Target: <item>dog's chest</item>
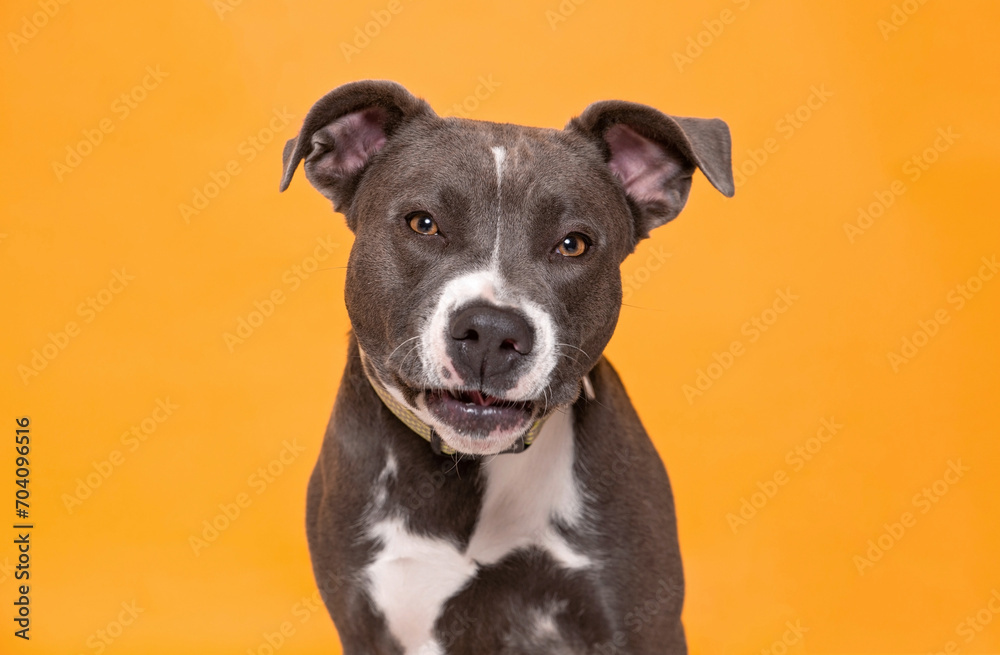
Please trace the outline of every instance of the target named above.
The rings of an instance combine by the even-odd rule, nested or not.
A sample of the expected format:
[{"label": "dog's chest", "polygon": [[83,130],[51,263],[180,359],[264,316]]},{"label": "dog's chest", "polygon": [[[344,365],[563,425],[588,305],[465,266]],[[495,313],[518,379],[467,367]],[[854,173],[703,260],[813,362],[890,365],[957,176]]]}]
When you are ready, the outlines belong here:
[{"label": "dog's chest", "polygon": [[583,518],[583,497],[573,473],[574,453],[571,412],[567,410],[549,418],[534,445],[523,453],[497,456],[483,465],[486,483],[481,509],[472,537],[464,550],[450,539],[414,534],[399,513],[371,524],[370,532],[382,545],[365,572],[371,599],[384,616],[389,629],[408,655],[429,655],[444,652],[433,636],[433,627],[445,602],[474,578],[480,567],[496,563],[519,548],[536,547],[546,550],[556,562],[567,568],[578,569],[591,566],[590,559],[572,548],[557,530],[556,523],[571,529],[579,528]]}]

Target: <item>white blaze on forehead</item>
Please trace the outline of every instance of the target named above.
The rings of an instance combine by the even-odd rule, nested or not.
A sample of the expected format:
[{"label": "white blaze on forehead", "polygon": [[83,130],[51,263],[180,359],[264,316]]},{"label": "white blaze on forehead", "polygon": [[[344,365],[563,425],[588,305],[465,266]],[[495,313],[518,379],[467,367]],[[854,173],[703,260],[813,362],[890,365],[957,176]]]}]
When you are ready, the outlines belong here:
[{"label": "white blaze on forehead", "polygon": [[506,157],[506,148],[503,146],[495,146],[491,148],[491,150],[494,156],[496,169],[497,173],[498,189],[501,184],[502,180],[502,170],[504,161]]},{"label": "white blaze on forehead", "polygon": [[501,240],[501,236],[500,232],[502,219],[502,182],[503,168],[506,157],[506,148],[503,146],[496,146],[491,148],[494,158],[497,177],[497,189],[496,232],[492,256],[491,265],[492,270],[498,273],[499,265],[499,256]]}]

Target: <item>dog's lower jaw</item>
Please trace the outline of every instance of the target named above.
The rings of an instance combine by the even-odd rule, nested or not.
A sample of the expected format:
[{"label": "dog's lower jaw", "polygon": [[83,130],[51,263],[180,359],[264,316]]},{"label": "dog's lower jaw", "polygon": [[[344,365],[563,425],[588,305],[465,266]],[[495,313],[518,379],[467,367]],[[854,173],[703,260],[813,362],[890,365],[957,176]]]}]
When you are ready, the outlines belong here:
[{"label": "dog's lower jaw", "polygon": [[482,438],[471,437],[452,431],[445,430],[440,433],[441,438],[448,446],[456,451],[459,455],[484,456],[491,456],[503,453],[514,447],[519,441],[523,442],[531,426],[529,425],[518,431],[503,431],[497,430]]},{"label": "dog's lower jaw", "polygon": [[499,406],[487,408],[471,407],[457,399],[452,398],[449,392],[422,392],[417,399],[418,407],[435,419],[430,424],[445,443],[457,452],[472,455],[493,455],[506,451],[525,438],[534,425],[536,412],[533,403],[526,403],[520,408]]}]

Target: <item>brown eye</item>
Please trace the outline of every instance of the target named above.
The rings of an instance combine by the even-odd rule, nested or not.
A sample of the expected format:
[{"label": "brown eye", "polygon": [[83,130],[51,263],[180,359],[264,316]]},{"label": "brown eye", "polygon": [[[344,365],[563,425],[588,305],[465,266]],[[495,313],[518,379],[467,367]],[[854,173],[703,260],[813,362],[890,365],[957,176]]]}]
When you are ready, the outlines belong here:
[{"label": "brown eye", "polygon": [[425,212],[415,212],[409,216],[409,225],[413,231],[423,235],[434,235],[438,233],[438,227],[431,215]]},{"label": "brown eye", "polygon": [[569,257],[576,257],[581,255],[586,251],[589,246],[585,237],[578,233],[570,233],[561,240],[557,249],[560,254]]}]

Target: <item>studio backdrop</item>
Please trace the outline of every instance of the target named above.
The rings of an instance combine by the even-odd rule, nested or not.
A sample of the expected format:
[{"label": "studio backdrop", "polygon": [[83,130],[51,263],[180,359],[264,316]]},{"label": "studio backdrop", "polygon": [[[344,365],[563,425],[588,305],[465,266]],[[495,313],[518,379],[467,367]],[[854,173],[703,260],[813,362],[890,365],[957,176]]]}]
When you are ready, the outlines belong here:
[{"label": "studio backdrop", "polygon": [[[697,172],[686,212],[643,242],[621,268],[625,301],[608,350],[672,478],[687,588],[683,617],[692,653],[1000,653],[1000,443],[997,426],[1000,222],[995,194],[1000,165],[998,8],[994,2],[897,0],[806,3],[787,0],[439,2],[433,0],[106,2],[11,0],[1,7],[0,295],[4,309],[0,359],[0,652],[38,655],[220,653],[303,655],[341,652],[313,578],[304,529],[305,493],[344,365],[349,328],[342,294],[352,237],[341,216],[301,178],[279,195],[282,151],[315,100],[339,84],[362,79],[395,79],[446,116],[559,128],[597,99],[630,99],[678,116],[719,117],[732,129],[735,197],[724,198]],[[631,613],[640,624],[659,609],[652,598]]]}]

